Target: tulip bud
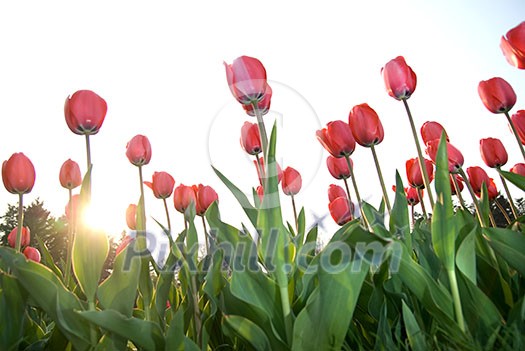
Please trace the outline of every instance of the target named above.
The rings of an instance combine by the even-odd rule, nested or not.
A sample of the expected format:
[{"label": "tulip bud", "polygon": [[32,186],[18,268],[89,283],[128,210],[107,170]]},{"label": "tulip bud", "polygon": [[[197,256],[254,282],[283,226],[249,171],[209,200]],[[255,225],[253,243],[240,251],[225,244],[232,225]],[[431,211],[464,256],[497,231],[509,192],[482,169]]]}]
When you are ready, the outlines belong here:
[{"label": "tulip bud", "polygon": [[242,104],[248,104],[260,102],[264,95],[267,87],[266,76],[266,71],[263,65],[258,59],[246,56],[242,56],[234,60],[232,64],[224,63],[226,71],[227,82],[234,97]]},{"label": "tulip bud", "polygon": [[[447,149],[449,169],[450,173],[454,174],[459,172],[459,169],[463,166],[464,160],[462,153],[450,143],[447,141]],[[436,158],[439,144],[440,140],[431,140],[427,145],[426,152],[429,156],[434,164],[436,163]]]},{"label": "tulip bud", "polygon": [[[406,161],[406,171],[408,182],[412,187],[419,188],[424,188],[425,186],[423,176],[421,172],[421,168],[420,167],[418,158],[413,158]],[[423,159],[429,179],[430,183],[433,179],[433,166],[432,162],[426,159]]]},{"label": "tulip bud", "polygon": [[136,223],[137,215],[136,211],[137,209],[137,205],[133,204],[131,204],[127,207],[126,212],[126,223],[129,229],[132,230],[136,230]]},{"label": "tulip bud", "polygon": [[507,163],[508,159],[508,155],[502,143],[499,139],[491,138],[480,139],[480,147],[481,157],[487,166],[493,168],[499,168]]},{"label": "tulip bud", "polygon": [[194,190],[191,186],[187,186],[183,184],[181,184],[174,189],[173,195],[174,205],[175,209],[179,212],[184,213],[186,209],[190,206],[191,202],[196,203],[196,198]]},{"label": "tulip bud", "polygon": [[384,131],[380,120],[376,112],[368,104],[365,103],[358,105],[353,107],[349,114],[349,125],[356,142],[362,146],[367,147],[381,143],[384,137]]},{"label": "tulip bud", "polygon": [[61,186],[67,189],[73,189],[81,185],[82,181],[82,178],[79,166],[74,160],[68,159],[62,164],[59,174],[59,178]]},{"label": "tulip bud", "polygon": [[344,197],[348,200],[347,194],[343,188],[337,185],[333,184],[330,184],[328,190],[328,196],[329,202],[333,202],[336,198],[340,197]]},{"label": "tulip bud", "polygon": [[[332,217],[337,224],[341,226],[349,222],[352,218],[353,208],[350,207],[349,200],[345,197],[338,197],[329,203],[329,211]],[[352,206],[353,207],[353,203]]]},{"label": "tulip bud", "polygon": [[242,148],[250,155],[256,155],[262,152],[262,146],[261,139],[258,126],[256,123],[245,122],[241,130],[241,136],[240,140]]},{"label": "tulip bud", "polygon": [[104,120],[107,110],[107,106],[106,101],[92,91],[88,90],[79,90],[66,99],[64,110],[66,122],[71,131],[76,134],[83,135],[90,135],[97,134]]},{"label": "tulip bud", "polygon": [[392,97],[398,100],[408,99],[412,94],[416,87],[417,79],[415,74],[411,68],[407,65],[405,59],[401,56],[399,56],[388,62],[381,71],[388,94]]},{"label": "tulip bud", "polygon": [[7,191],[14,194],[23,194],[31,192],[34,185],[36,176],[34,167],[31,161],[22,153],[14,153],[8,160],[3,162],[2,169],[3,182]]},{"label": "tulip bud", "polygon": [[195,193],[195,197],[196,201],[195,200],[196,212],[198,216],[203,216],[206,211],[213,202],[218,201],[218,195],[212,187],[208,186],[203,186],[201,183],[197,186],[192,186]]},{"label": "tulip bud", "polygon": [[[329,155],[326,160],[327,167],[331,175],[336,179],[348,179],[351,175],[350,171],[348,167],[348,164],[345,158],[337,158]],[[353,167],[353,161],[349,158],[351,166]]]},{"label": "tulip bud", "polygon": [[449,141],[449,139],[443,126],[437,122],[431,121],[426,121],[422,126],[420,130],[421,136],[425,145],[431,140],[440,139],[443,132],[445,132],[446,140]]},{"label": "tulip bud", "polygon": [[338,158],[351,155],[355,149],[355,141],[350,126],[344,122],[339,120],[337,121],[329,122],[326,127],[316,132],[317,139],[331,155]]},{"label": "tulip bud", "polygon": [[154,196],[159,199],[165,199],[171,196],[174,187],[175,181],[171,175],[166,172],[154,172],[152,178],[152,182],[145,181],[144,184],[148,186],[149,188],[153,190]]},{"label": "tulip bud", "polygon": [[520,69],[525,69],[525,21],[513,28],[506,33],[506,37],[502,35],[500,46],[506,59],[508,63]]},{"label": "tulip bud", "polygon": [[292,167],[287,167],[283,172],[282,189],[285,195],[289,195],[293,196],[297,194],[300,190],[302,186],[302,179],[300,173]]},{"label": "tulip bud", "polygon": [[488,110],[493,113],[505,113],[511,110],[515,104],[517,99],[516,95],[512,87],[508,82],[501,78],[496,77],[485,81],[481,81],[478,86],[478,93],[483,103]]},{"label": "tulip bud", "polygon": [[[22,227],[21,236],[21,248],[30,244],[30,229],[27,227]],[[18,227],[15,227],[10,233],[8,236],[8,243],[11,247],[15,248],[16,246],[16,242]]]},{"label": "tulip bud", "polygon": [[147,137],[142,135],[136,135],[127,143],[126,150],[126,155],[128,159],[133,165],[140,166],[145,165],[149,163],[152,155],[151,145]]},{"label": "tulip bud", "polygon": [[29,260],[31,260],[35,262],[40,263],[41,259],[41,256],[39,251],[35,248],[28,246],[23,250],[23,252],[24,256]]},{"label": "tulip bud", "polygon": [[[407,188],[405,188],[406,198],[407,198],[407,202],[410,206],[414,206],[421,202],[420,201],[419,194],[417,188],[409,187]],[[423,192],[423,190],[420,191]]]},{"label": "tulip bud", "polygon": [[525,163],[516,163],[510,170],[510,172],[517,174],[518,174],[525,177]]},{"label": "tulip bud", "polygon": [[511,116],[511,121],[515,128],[518,135],[518,137],[521,143],[525,145],[525,110],[518,110],[516,113]]},{"label": "tulip bud", "polygon": [[477,166],[473,166],[466,169],[469,178],[469,182],[474,192],[478,196],[480,196],[482,188],[482,184],[485,183],[488,188],[490,181],[488,176],[486,172],[482,168]]}]

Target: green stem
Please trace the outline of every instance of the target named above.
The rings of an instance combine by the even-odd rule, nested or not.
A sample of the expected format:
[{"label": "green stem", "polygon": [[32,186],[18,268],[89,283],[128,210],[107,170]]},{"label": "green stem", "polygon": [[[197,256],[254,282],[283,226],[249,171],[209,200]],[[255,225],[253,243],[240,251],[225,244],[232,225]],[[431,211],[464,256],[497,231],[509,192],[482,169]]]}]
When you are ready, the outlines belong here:
[{"label": "green stem", "polygon": [[[146,320],[151,321],[151,315],[150,307],[151,303],[151,293],[150,289],[151,285],[151,280],[149,266],[149,260],[151,256],[146,257],[141,257],[142,265],[141,273],[139,273],[145,277],[141,277],[142,283],[139,287],[141,287],[141,292],[143,299],[145,316]],[[142,165],[138,166],[139,173],[140,191],[141,195],[140,200],[140,213],[137,213],[141,220],[141,226],[137,228],[137,237],[141,243],[140,252],[145,252],[147,246],[146,233],[146,223],[145,208],[144,189],[143,178]]]},{"label": "green stem", "polygon": [[72,189],[68,189],[69,195],[69,201],[68,205],[70,217],[68,224],[68,240],[66,256],[66,261],[64,284],[69,287],[69,283],[71,274],[72,256],[73,238],[74,222],[75,222],[73,213],[72,194]]},{"label": "green stem", "polygon": [[449,175],[452,180],[453,181],[456,194],[460,202],[460,204],[464,210],[468,211],[468,209],[461,194],[461,190],[459,186],[459,184],[455,176],[451,174]]},{"label": "green stem", "polygon": [[90,178],[88,183],[87,192],[87,199],[89,203],[91,199],[91,173],[90,171],[92,166],[91,159],[90,141],[89,136],[87,133],[85,136],[86,147],[87,163],[87,171],[89,172]]},{"label": "green stem", "polygon": [[480,223],[481,227],[485,227],[487,226],[481,214],[481,210],[480,209],[479,204],[469,180],[467,176],[462,168],[459,168],[459,172],[465,181],[465,183],[473,200],[473,204],[474,204],[479,223]]},{"label": "green stem", "polygon": [[171,237],[171,223],[168,208],[166,198],[163,198],[163,201],[166,215],[167,219],[168,230],[169,232],[169,237]]},{"label": "green stem", "polygon": [[[90,323],[90,341],[92,346],[97,346],[98,343],[96,330],[94,324]],[[88,310],[91,311],[96,311],[95,304],[93,301],[88,301]]]},{"label": "green stem", "polygon": [[201,320],[199,304],[199,299],[196,280],[195,275],[192,274],[191,278],[193,306],[194,317],[193,320],[194,320],[195,336],[199,348],[201,348],[202,344],[201,335]]},{"label": "green stem", "polygon": [[16,252],[21,252],[22,234],[24,218],[23,199],[23,195],[21,192],[19,195],[18,217],[18,222],[16,238],[15,247]]},{"label": "green stem", "polygon": [[489,217],[492,227],[496,228],[497,226],[495,219],[491,211],[490,210],[489,208]]},{"label": "green stem", "polygon": [[281,305],[282,307],[285,326],[286,337],[288,341],[288,344],[290,344],[293,336],[293,325],[291,311],[288,294],[288,290],[287,286],[281,286],[280,289]]},{"label": "green stem", "polygon": [[459,291],[455,271],[453,270],[449,270],[447,271],[450,283],[454,304],[455,314],[457,322],[462,332],[465,332],[465,324],[462,309]]},{"label": "green stem", "polygon": [[376,168],[380,182],[383,194],[383,198],[387,208],[389,214],[390,216],[391,211],[391,207],[389,199],[386,190],[380,166],[375,149],[375,145],[371,145],[371,149],[373,156]]},{"label": "green stem", "polygon": [[210,242],[209,238],[206,224],[204,215],[202,216],[201,216],[203,227],[205,240],[206,250],[206,256],[211,250]]},{"label": "green stem", "polygon": [[[350,176],[351,178],[358,204],[362,219],[369,230],[371,231],[372,229],[366,217],[361,205],[362,203],[360,195],[358,189],[354,174],[352,164],[351,164],[349,155],[345,155],[345,160],[346,158],[348,168],[350,172]],[[350,208],[351,210],[351,205]]]},{"label": "green stem", "polygon": [[345,186],[348,197],[349,203],[351,207],[352,200],[351,199],[351,194],[349,190],[348,181],[347,183],[347,178],[343,178],[343,179]]},{"label": "green stem", "polygon": [[424,203],[423,198],[423,194],[421,189],[419,188],[417,188],[418,198],[419,196],[420,204],[422,209],[423,215],[425,220],[428,220],[428,217],[426,209]]},{"label": "green stem", "polygon": [[516,129],[508,112],[505,112],[505,115],[511,128],[514,135],[516,139],[523,157],[525,160],[525,151],[518,134]]},{"label": "green stem", "polygon": [[260,134],[261,138],[263,153],[263,155],[266,161],[268,150],[268,139],[264,123],[263,116],[260,110],[259,110],[257,101],[253,102],[252,101],[252,105],[254,113],[257,119]]},{"label": "green stem", "polygon": [[511,220],[506,211],[502,206],[496,198],[494,201],[494,202],[498,208],[505,218],[508,224],[512,223],[511,222]]},{"label": "green stem", "polygon": [[298,234],[299,229],[298,224],[298,218],[296,208],[296,206],[295,202],[294,195],[291,195],[291,198],[293,210],[295,223],[296,230],[296,234]]},{"label": "green stem", "polygon": [[424,184],[427,191],[429,200],[432,208],[434,207],[434,201],[432,191],[431,191],[429,178],[424,161],[419,141],[414,123],[413,118],[406,99],[402,99],[407,113],[411,128],[416,147],[418,154],[418,158],[420,169],[423,175]]},{"label": "green stem", "polygon": [[500,167],[498,167],[497,170],[500,176],[500,178],[507,196],[511,209],[515,219],[519,218],[518,217],[517,210],[514,203],[508,187],[506,181],[504,177],[502,176]]}]

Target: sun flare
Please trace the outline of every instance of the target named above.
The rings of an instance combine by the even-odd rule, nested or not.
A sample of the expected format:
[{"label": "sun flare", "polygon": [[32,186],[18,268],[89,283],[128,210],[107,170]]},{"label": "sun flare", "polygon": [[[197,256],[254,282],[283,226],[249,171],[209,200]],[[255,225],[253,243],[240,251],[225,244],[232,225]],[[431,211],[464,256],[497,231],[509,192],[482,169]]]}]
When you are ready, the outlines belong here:
[{"label": "sun flare", "polygon": [[86,209],[84,213],[84,222],[90,227],[98,231],[103,231],[109,237],[115,239],[119,239],[124,228],[122,223],[122,219],[115,215],[114,211],[107,207],[99,203],[91,203]]}]

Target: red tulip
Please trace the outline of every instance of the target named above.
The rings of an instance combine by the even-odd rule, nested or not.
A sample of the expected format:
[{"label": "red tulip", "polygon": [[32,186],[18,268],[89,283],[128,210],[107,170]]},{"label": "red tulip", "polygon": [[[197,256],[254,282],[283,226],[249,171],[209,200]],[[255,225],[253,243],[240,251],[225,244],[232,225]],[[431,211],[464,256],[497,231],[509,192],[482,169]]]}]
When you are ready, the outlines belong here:
[{"label": "red tulip", "polygon": [[79,166],[74,160],[68,159],[62,164],[59,174],[59,178],[61,186],[67,189],[73,189],[81,185],[82,181],[82,178]]},{"label": "red tulip", "polygon": [[[271,103],[272,91],[271,87],[267,84],[266,89],[266,90],[263,97],[257,104],[258,109],[262,116],[269,112]],[[244,103],[242,106],[246,113],[251,116],[255,116],[255,113],[252,104],[248,104],[244,105]]]},{"label": "red tulip", "polygon": [[175,188],[173,194],[174,206],[177,211],[184,213],[186,209],[190,206],[191,202],[196,203],[196,199],[195,192],[191,186],[187,186],[183,184],[181,184]]},{"label": "red tulip", "polygon": [[401,56],[399,56],[388,62],[381,70],[387,91],[390,96],[398,100],[408,99],[415,90],[417,81],[416,75],[411,68],[407,65],[405,59]]},{"label": "red tulip", "polygon": [[506,164],[508,160],[508,155],[502,143],[499,139],[493,138],[486,138],[480,140],[480,147],[481,157],[487,166],[493,168],[498,168]]},{"label": "red tulip", "polygon": [[[452,143],[447,142],[447,149],[449,168],[450,173],[457,173],[462,166],[464,162],[464,158],[460,151],[451,144]],[[436,163],[436,157],[440,140],[431,140],[427,145],[426,152],[431,159],[433,163]]]},{"label": "red tulip", "polygon": [[14,153],[8,160],[3,162],[2,169],[2,175],[5,188],[11,193],[16,194],[23,194],[31,192],[34,185],[36,176],[34,167],[31,161],[22,153]]},{"label": "red tulip", "polygon": [[288,167],[283,171],[282,188],[285,195],[289,195],[293,196],[297,194],[300,190],[302,186],[302,179],[300,173],[292,167]]},{"label": "red tulip", "polygon": [[384,131],[380,120],[376,112],[368,104],[365,103],[358,105],[353,107],[349,114],[349,123],[355,141],[362,146],[367,147],[381,143],[384,137]]},{"label": "red tulip", "polygon": [[264,198],[264,189],[262,185],[259,185],[258,187],[257,185],[256,192],[259,198],[259,202],[262,203]]},{"label": "red tulip", "polygon": [[515,128],[519,138],[520,142],[525,145],[525,110],[518,110],[516,113],[511,116],[511,120]]},{"label": "red tulip", "polygon": [[344,122],[339,120],[337,121],[329,122],[326,128],[317,131],[316,134],[317,138],[326,150],[335,157],[340,158],[353,153],[355,149],[355,141],[350,126]]},{"label": "red tulip", "polygon": [[23,250],[23,252],[24,256],[29,260],[31,260],[35,262],[40,263],[41,259],[41,256],[39,251],[35,248],[28,246]]},{"label": "red tulip", "polygon": [[[70,222],[77,219],[78,217],[78,212],[80,204],[80,194],[75,194],[77,195],[73,195],[68,203],[65,208],[65,213],[66,217]],[[71,204],[71,211],[70,208],[70,202]]]},{"label": "red tulip", "polygon": [[[256,168],[259,180],[261,185],[263,184],[263,178],[266,178],[266,175],[264,173],[264,160],[261,156],[261,158],[259,158],[259,166],[257,165],[257,161],[255,160],[253,161]],[[283,175],[283,172],[279,164],[276,161],[276,166],[278,174],[278,183],[280,183],[282,179]],[[263,175],[261,178],[260,170],[263,170]]]},{"label": "red tulip", "polygon": [[83,135],[90,135],[97,134],[105,118],[107,110],[107,105],[104,99],[92,91],[88,90],[79,90],[66,99],[64,109],[66,122],[71,131],[76,134]]},{"label": "red tulip", "polygon": [[[27,227],[22,227],[21,236],[21,247],[23,247],[29,245],[30,241],[30,229]],[[8,236],[8,243],[13,249],[16,245],[16,239],[17,235],[18,227],[15,227],[10,233]]]},{"label": "red tulip", "polygon": [[134,238],[128,235],[126,235],[121,241],[117,248],[116,249],[115,256],[119,255],[134,239]]},{"label": "red tulip", "polygon": [[[412,187],[419,188],[424,188],[425,186],[423,176],[421,172],[421,167],[420,169],[418,158],[413,158],[406,161],[406,171],[408,182]],[[429,179],[430,183],[433,179],[433,165],[431,161],[424,159],[424,162]]]},{"label": "red tulip", "polygon": [[234,97],[242,104],[249,104],[261,101],[267,88],[266,71],[263,65],[258,59],[246,56],[242,56],[234,60],[232,64],[224,63],[226,71],[227,82]]},{"label": "red tulip", "polygon": [[245,122],[241,129],[241,136],[240,140],[242,148],[250,155],[256,155],[262,152],[262,146],[260,134],[257,122],[255,123]]},{"label": "red tulip", "polygon": [[511,110],[514,105],[515,105],[517,97],[511,85],[503,79],[498,77],[496,77],[485,81],[481,81],[478,86],[478,93],[483,103],[488,110],[493,113],[505,113]]},{"label": "red tulip", "polygon": [[[341,226],[352,220],[352,216],[353,210],[350,206],[348,199],[345,197],[339,197],[329,203],[329,211],[332,217],[337,224]],[[353,203],[352,206],[353,208]]]},{"label": "red tulip", "polygon": [[521,175],[521,176],[525,176],[525,163],[516,163],[510,170],[510,172]]},{"label": "red tulip", "polygon": [[512,65],[520,69],[525,69],[525,21],[513,28],[507,32],[506,37],[502,36],[500,46],[507,61]]},{"label": "red tulip", "polygon": [[[327,167],[330,173],[334,178],[339,179],[347,179],[351,176],[349,168],[348,169],[348,164],[345,158],[337,158],[329,155],[326,160]],[[352,167],[353,167],[353,160],[349,159]]]},{"label": "red tulip", "polygon": [[[404,189],[406,194],[407,202],[410,206],[414,206],[418,204],[420,201],[419,194],[417,188],[409,187]],[[423,192],[423,190],[420,191]]]},{"label": "red tulip", "polygon": [[133,165],[140,166],[148,164],[151,160],[152,152],[150,143],[147,137],[142,135],[136,135],[127,143],[126,150],[126,155],[128,159]]},{"label": "red tulip", "polygon": [[446,140],[449,141],[449,139],[443,126],[437,122],[431,121],[426,121],[422,126],[420,130],[421,136],[425,145],[431,140],[440,139],[443,132],[445,132]]},{"label": "red tulip", "polygon": [[488,199],[492,201],[492,200],[496,199],[499,194],[495,183],[493,178],[490,178],[488,183],[487,186]]},{"label": "red tulip", "polygon": [[218,201],[218,195],[212,187],[208,186],[203,186],[201,183],[197,186],[192,186],[195,193],[195,200],[196,212],[198,216],[203,216],[206,211],[213,202]]},{"label": "red tulip", "polygon": [[450,183],[451,191],[451,195],[457,195],[457,193],[454,181],[453,181],[452,177],[455,177],[457,183],[459,188],[459,192],[461,192],[464,188],[463,179],[459,176],[454,174],[453,176],[451,173],[450,178]]},{"label": "red tulip", "polygon": [[483,168],[477,166],[473,166],[466,169],[469,178],[469,182],[474,192],[478,196],[480,196],[482,188],[482,184],[485,183],[488,188],[490,182],[487,174]]},{"label": "red tulip", "polygon": [[171,196],[174,187],[175,181],[171,175],[166,172],[154,172],[152,178],[152,182],[145,181],[144,184],[146,184],[149,188],[153,190],[154,196],[159,199],[165,199]]},{"label": "red tulip", "polygon": [[337,185],[333,184],[330,184],[328,190],[328,196],[329,202],[333,202],[336,198],[341,197],[343,197],[347,199],[348,202],[348,199],[347,194],[343,188]]},{"label": "red tulip", "polygon": [[133,204],[130,204],[126,210],[126,224],[130,230],[135,230],[137,229],[137,205]]}]

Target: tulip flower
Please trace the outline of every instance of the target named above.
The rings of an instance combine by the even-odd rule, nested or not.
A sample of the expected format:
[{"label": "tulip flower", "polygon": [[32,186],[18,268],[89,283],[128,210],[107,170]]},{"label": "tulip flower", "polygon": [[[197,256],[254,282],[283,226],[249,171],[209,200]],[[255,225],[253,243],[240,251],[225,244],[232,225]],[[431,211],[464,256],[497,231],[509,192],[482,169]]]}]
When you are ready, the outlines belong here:
[{"label": "tulip flower", "polygon": [[169,173],[165,172],[154,172],[151,182],[146,181],[143,183],[149,187],[149,188],[153,190],[154,196],[158,199],[165,199],[171,196],[174,187],[175,181],[173,177]]},{"label": "tulip flower", "polygon": [[468,176],[468,180],[474,192],[478,197],[481,195],[482,185],[484,182],[488,188],[489,182],[489,178],[490,179],[487,173],[482,168],[477,166],[469,167],[466,170]]},{"label": "tulip flower", "polygon": [[337,224],[341,226],[352,220],[353,210],[349,203],[347,198],[346,197],[339,197],[335,199],[329,203],[329,211],[332,217]]},{"label": "tulip flower", "polygon": [[104,99],[92,91],[88,90],[79,90],[72,95],[66,98],[64,109],[66,123],[72,132],[79,135],[92,135],[97,134],[105,118],[107,110],[107,105]]},{"label": "tulip flower", "polygon": [[418,191],[418,189],[413,187],[409,187],[404,189],[406,194],[407,202],[410,206],[414,206],[421,202]]},{"label": "tulip flower", "polygon": [[485,81],[481,81],[478,86],[478,93],[485,107],[491,112],[496,114],[501,113],[506,113],[512,109],[516,102],[517,97],[512,87],[508,82],[501,78],[496,77]]},{"label": "tulip flower", "polygon": [[82,181],[82,178],[79,166],[74,160],[68,159],[62,164],[59,174],[59,178],[61,186],[67,189],[71,190],[81,185]]},{"label": "tulip flower", "polygon": [[39,251],[35,248],[28,246],[24,249],[23,253],[26,258],[35,262],[40,263],[41,259],[41,255]]},{"label": "tulip flower", "polygon": [[517,174],[518,174],[525,177],[525,163],[516,163],[510,170],[510,172]]},{"label": "tulip flower", "polygon": [[262,204],[264,197],[264,189],[262,185],[258,185],[260,186],[257,186],[256,191],[257,194],[259,199],[259,203]]},{"label": "tulip flower", "polygon": [[136,210],[137,212],[137,205],[133,204],[131,204],[127,207],[126,212],[126,223],[129,229],[132,230],[136,230],[136,225],[137,215]]},{"label": "tulip flower", "polygon": [[190,206],[191,202],[196,203],[196,198],[194,189],[190,186],[188,186],[181,184],[174,189],[173,195],[174,205],[175,209],[179,212],[184,213],[186,209]]},{"label": "tulip flower", "polygon": [[127,234],[121,241],[120,243],[117,247],[115,252],[115,256],[117,256],[134,240],[134,238],[128,235]]},{"label": "tulip flower", "polygon": [[496,199],[499,194],[495,183],[493,178],[489,178],[489,182],[487,185],[487,191],[488,199],[491,200],[491,201]]},{"label": "tulip flower", "polygon": [[263,97],[267,88],[266,71],[263,65],[258,59],[246,56],[241,56],[233,61],[232,64],[224,63],[226,71],[226,76],[228,84],[233,95],[240,103],[245,105],[260,102]]},{"label": "tulip flower", "polygon": [[386,89],[389,95],[390,96],[398,100],[404,100],[409,98],[415,90],[417,81],[416,75],[410,67],[406,63],[404,57],[399,56],[390,61],[380,70],[383,77]]},{"label": "tulip flower", "polygon": [[36,176],[34,167],[31,161],[22,153],[14,153],[8,160],[3,162],[2,169],[2,176],[4,185],[7,191],[14,194],[25,194],[31,192],[34,185]]},{"label": "tulip flower", "polygon": [[432,121],[426,121],[422,126],[420,130],[420,133],[422,138],[425,145],[431,140],[440,139],[443,132],[445,132],[446,140],[449,141],[448,135],[447,134],[444,128],[440,123]]},{"label": "tulip flower", "polygon": [[302,181],[300,173],[292,167],[287,167],[283,172],[282,184],[282,189],[285,194],[293,196],[297,194],[300,190],[302,185]]},{"label": "tulip flower", "polygon": [[127,143],[126,150],[126,155],[128,159],[133,165],[138,166],[146,165],[150,162],[152,154],[151,146],[149,141],[147,137],[139,134],[135,136]]},{"label": "tulip flower", "polygon": [[196,186],[193,186],[193,190],[195,194],[195,200],[196,212],[198,216],[203,216],[206,211],[213,202],[218,201],[218,195],[212,187],[208,186],[204,186],[200,184]]},{"label": "tulip flower", "polygon": [[[425,187],[423,176],[421,172],[417,158],[413,158],[406,161],[406,171],[408,182],[411,186],[417,188],[421,188],[421,189]],[[433,179],[433,165],[431,161],[424,159],[424,161],[427,173],[429,176],[430,183]]]},{"label": "tulip flower", "polygon": [[[30,229],[27,227],[22,227],[21,236],[21,247],[24,247],[30,244]],[[16,246],[16,239],[17,235],[18,227],[15,227],[10,233],[8,236],[8,243],[11,247],[15,248]]]},{"label": "tulip flower", "polygon": [[511,120],[515,128],[518,137],[520,142],[525,145],[525,110],[518,110],[516,113],[511,116]]},{"label": "tulip flower", "polygon": [[258,126],[256,123],[245,122],[241,129],[241,135],[240,142],[242,147],[248,154],[253,155],[257,155],[262,152],[262,146],[261,139]]},{"label": "tulip flower", "polygon": [[481,157],[487,166],[491,168],[499,168],[507,163],[508,159],[508,155],[502,143],[499,139],[493,138],[486,138],[480,140],[480,149]]},{"label": "tulip flower", "polygon": [[351,155],[355,149],[355,141],[350,126],[344,122],[339,120],[337,121],[329,122],[326,127],[316,132],[317,138],[324,148],[333,156],[338,158]]},{"label": "tulip flower", "polygon": [[344,189],[341,187],[337,185],[334,184],[330,184],[328,190],[328,196],[329,202],[333,202],[336,198],[341,197],[345,197],[347,196]]},{"label": "tulip flower", "polygon": [[[459,176],[456,174],[452,175],[451,173],[450,177],[451,195],[458,195],[459,198],[461,192],[464,188],[463,179]],[[459,189],[459,194],[458,191],[456,189],[456,185],[454,184],[457,184],[457,186]]]},{"label": "tulip flower", "polygon": [[[350,176],[350,171],[347,163],[344,158],[337,158],[331,155],[329,155],[326,160],[327,167],[331,175],[336,179],[348,179]],[[353,162],[350,158],[350,163],[353,168]]]},{"label": "tulip flower", "polygon": [[505,57],[509,64],[516,67],[520,69],[525,69],[525,21],[510,30],[506,33],[506,37],[502,35],[500,46]]},{"label": "tulip flower", "polygon": [[[257,104],[257,108],[262,116],[269,112],[271,103],[272,91],[271,87],[267,84],[266,89],[266,90],[263,97]],[[245,111],[248,115],[253,117],[256,116],[253,105],[251,104],[243,104],[242,106]]]},{"label": "tulip flower", "polygon": [[365,103],[358,105],[353,107],[349,114],[349,124],[355,141],[362,146],[367,147],[381,143],[384,137],[384,131],[380,120],[376,112],[368,104]]},{"label": "tulip flower", "polygon": [[[464,159],[462,153],[450,143],[447,141],[447,150],[449,167],[449,171],[454,174],[458,173],[464,162]],[[429,142],[427,145],[426,151],[429,156],[434,164],[436,163],[436,157],[440,140],[435,139]]]}]

